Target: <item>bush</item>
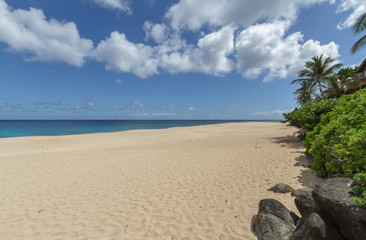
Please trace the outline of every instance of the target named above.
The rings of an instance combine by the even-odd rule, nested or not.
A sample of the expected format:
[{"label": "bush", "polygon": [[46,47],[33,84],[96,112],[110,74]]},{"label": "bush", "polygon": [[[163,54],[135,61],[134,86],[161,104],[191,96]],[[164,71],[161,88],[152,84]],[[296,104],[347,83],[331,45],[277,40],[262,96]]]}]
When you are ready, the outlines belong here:
[{"label": "bush", "polygon": [[353,188],[353,192],[358,196],[352,197],[355,202],[362,206],[366,206],[366,173],[359,173],[355,175],[353,179],[355,185]]},{"label": "bush", "polygon": [[285,113],[282,115],[286,118],[285,122],[289,122],[291,126],[302,128],[309,130],[313,130],[313,129],[321,120],[322,115],[323,115],[329,112],[337,105],[338,101],[338,99],[326,99],[314,104],[310,104],[306,105],[299,109],[296,109],[289,113]]},{"label": "bush", "polygon": [[307,148],[306,153],[311,154],[314,158],[314,162],[312,166],[319,176],[327,177],[338,176],[354,177],[353,175],[366,170],[366,120],[365,116],[366,110],[366,93],[364,89],[351,95],[340,97],[334,109],[322,117],[320,123],[315,127],[313,131],[308,133],[303,145]]}]

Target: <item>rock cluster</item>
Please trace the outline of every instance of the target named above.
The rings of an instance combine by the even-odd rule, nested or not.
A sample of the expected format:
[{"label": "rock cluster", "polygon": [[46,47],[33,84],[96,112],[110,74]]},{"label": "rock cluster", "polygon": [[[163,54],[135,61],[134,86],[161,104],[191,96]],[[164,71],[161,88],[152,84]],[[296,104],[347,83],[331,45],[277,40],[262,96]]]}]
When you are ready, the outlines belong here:
[{"label": "rock cluster", "polygon": [[279,240],[277,239],[289,240],[366,240],[366,208],[362,208],[356,205],[350,196],[351,191],[352,180],[347,178],[335,178],[325,180],[311,189],[306,188],[294,190],[292,194],[295,198],[295,203],[301,215],[301,219],[294,213],[290,211],[281,203],[273,199],[265,199],[260,201],[258,214],[252,218],[252,230],[259,240]]}]

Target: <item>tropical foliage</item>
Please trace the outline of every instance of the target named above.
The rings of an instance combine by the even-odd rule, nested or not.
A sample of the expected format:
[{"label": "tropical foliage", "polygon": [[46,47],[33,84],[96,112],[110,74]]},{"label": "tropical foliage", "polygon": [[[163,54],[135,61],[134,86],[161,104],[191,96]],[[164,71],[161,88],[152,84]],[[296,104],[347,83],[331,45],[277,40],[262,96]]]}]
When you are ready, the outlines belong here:
[{"label": "tropical foliage", "polygon": [[366,207],[366,173],[359,173],[355,175],[353,179],[355,186],[353,187],[353,191],[356,196],[352,197],[354,201],[360,205]]},{"label": "tropical foliage", "polygon": [[297,101],[301,105],[307,104],[311,103],[313,99],[309,96],[315,96],[319,99],[325,99],[325,94],[323,90],[325,86],[324,85],[326,81],[327,77],[331,76],[334,72],[334,71],[343,65],[339,63],[334,63],[336,60],[332,58],[328,57],[323,60],[323,55],[313,57],[311,61],[307,61],[305,64],[305,69],[298,72],[299,78],[291,82],[291,84],[298,83],[301,85],[301,88],[295,92]]},{"label": "tropical foliage", "polygon": [[338,99],[334,108],[326,114],[322,116],[319,124],[315,126],[314,130],[308,133],[304,142],[306,149],[306,153],[311,154],[314,158],[314,162],[312,166],[319,176],[327,177],[336,176],[342,176],[351,177],[355,174],[362,171],[366,171],[366,119],[364,115],[366,112],[366,93],[364,89],[351,95],[345,95]]},{"label": "tropical foliage", "polygon": [[[360,33],[366,30],[366,12],[359,17],[357,19],[354,25],[353,24],[352,30],[355,35]],[[366,45],[366,34],[360,38],[352,47],[351,50],[351,54],[357,53],[356,52],[360,49]]]},{"label": "tropical foliage", "polygon": [[356,93],[347,95],[352,89],[356,89],[361,83],[354,73],[353,73],[358,67],[350,68],[351,67],[341,68],[336,74],[334,70],[341,66],[338,64],[332,64],[335,60],[327,58],[323,61],[323,55],[313,58],[305,64],[306,69],[298,72],[299,77],[290,84],[299,83],[300,87],[294,92],[296,101],[301,106],[291,112],[283,114],[287,122],[294,126],[308,130],[304,144],[306,148],[306,154],[312,155],[314,159],[312,167],[316,172],[318,176],[327,177],[336,177],[341,176],[353,178],[355,185],[353,189],[354,194],[353,198],[355,202],[362,206],[366,207],[366,120],[365,116],[366,110],[366,89],[357,91]]},{"label": "tropical foliage", "polygon": [[325,83],[327,88],[324,92],[325,92],[325,97],[328,98],[337,98],[341,96],[346,93],[347,89],[358,86],[362,83],[361,82],[358,78],[353,72],[357,69],[357,67],[351,68],[352,67],[348,67],[340,69],[338,73],[325,79]]},{"label": "tropical foliage", "polygon": [[329,112],[335,107],[338,102],[336,99],[327,99],[317,103],[304,105],[302,108],[293,110],[292,112],[283,114],[286,120],[286,121],[290,123],[290,125],[308,130],[313,130],[313,129],[321,120],[321,116],[324,115]]}]

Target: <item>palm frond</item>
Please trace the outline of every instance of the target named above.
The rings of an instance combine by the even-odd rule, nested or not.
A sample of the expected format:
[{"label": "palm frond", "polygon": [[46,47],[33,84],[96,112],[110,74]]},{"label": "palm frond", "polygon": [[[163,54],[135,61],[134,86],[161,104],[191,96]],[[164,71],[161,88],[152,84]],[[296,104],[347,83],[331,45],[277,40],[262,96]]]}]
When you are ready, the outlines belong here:
[{"label": "palm frond", "polygon": [[352,30],[355,35],[360,33],[365,30],[366,30],[366,12],[364,13],[360,16],[358,17],[356,21],[352,27]]},{"label": "palm frond", "polygon": [[351,49],[351,53],[352,55],[356,52],[361,48],[365,46],[366,44],[366,35],[365,35],[359,39],[352,47]]}]

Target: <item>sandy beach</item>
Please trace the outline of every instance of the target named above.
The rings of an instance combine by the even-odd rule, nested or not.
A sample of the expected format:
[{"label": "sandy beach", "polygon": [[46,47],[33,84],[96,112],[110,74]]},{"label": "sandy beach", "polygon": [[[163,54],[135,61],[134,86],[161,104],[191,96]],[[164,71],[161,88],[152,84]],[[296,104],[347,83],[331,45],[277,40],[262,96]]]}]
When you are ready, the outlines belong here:
[{"label": "sandy beach", "polygon": [[296,189],[313,182],[313,176],[308,168],[293,166],[298,161],[304,161],[303,148],[295,133],[298,129],[275,122],[250,122],[248,123],[233,123],[159,130],[136,130],[125,132],[49,137],[28,137],[0,139],[0,239],[35,239],[39,240],[76,239],[114,240],[125,239],[231,239],[256,239],[250,229],[251,218],[257,213],[259,201],[264,198],[273,198],[282,202],[291,210],[297,212],[291,194],[277,194],[266,190],[278,182],[286,183]]}]

